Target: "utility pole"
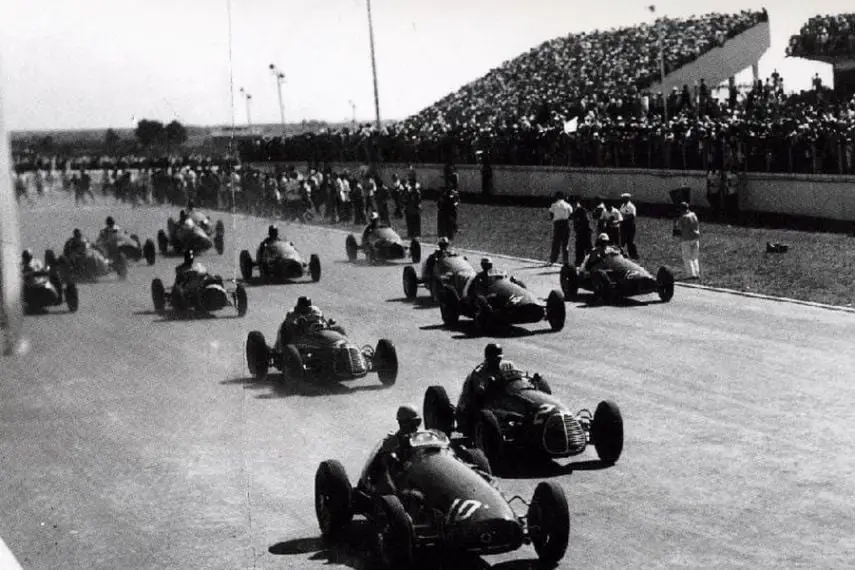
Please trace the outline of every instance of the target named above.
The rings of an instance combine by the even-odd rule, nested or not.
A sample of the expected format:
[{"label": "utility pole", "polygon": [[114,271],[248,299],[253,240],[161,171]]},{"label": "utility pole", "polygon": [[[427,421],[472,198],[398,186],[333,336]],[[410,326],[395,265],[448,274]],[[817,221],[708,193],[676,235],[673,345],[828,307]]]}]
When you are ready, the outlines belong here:
[{"label": "utility pole", "polygon": [[369,27],[370,47],[373,81],[374,95],[376,122],[376,127],[378,131],[381,129],[381,121],[379,101],[378,86],[375,52],[373,25],[371,9],[371,0],[366,0],[367,4],[367,10]]},{"label": "utility pole", "polygon": [[252,125],[250,104],[252,97],[252,95],[246,91],[242,86],[240,89],[240,93],[244,96],[245,100],[246,108],[247,124],[251,133],[252,129]]},{"label": "utility pole", "polygon": [[284,106],[282,92],[282,84],[285,79],[285,74],[280,71],[272,62],[269,67],[276,81],[278,98],[280,111],[280,117],[283,137],[285,133],[285,121]]}]

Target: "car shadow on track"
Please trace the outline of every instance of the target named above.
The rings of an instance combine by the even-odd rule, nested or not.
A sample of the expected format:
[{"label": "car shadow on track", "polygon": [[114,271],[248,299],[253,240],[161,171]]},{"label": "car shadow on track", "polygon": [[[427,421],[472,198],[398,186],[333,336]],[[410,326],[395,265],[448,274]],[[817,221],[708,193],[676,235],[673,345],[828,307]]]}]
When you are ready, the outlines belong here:
[{"label": "car shadow on track", "polygon": [[553,459],[541,457],[529,457],[522,455],[516,458],[511,458],[506,465],[495,467],[495,475],[505,479],[538,479],[570,475],[575,471],[593,471],[606,469],[610,467],[598,459],[571,461],[563,465]]},{"label": "car shadow on track", "polygon": [[599,301],[592,293],[581,293],[567,299],[568,304],[573,304],[575,308],[586,309],[597,308],[605,306],[610,306],[628,308],[645,307],[651,305],[664,304],[661,300],[644,301],[637,298],[623,297],[613,299],[608,302]]},{"label": "car shadow on track", "polygon": [[[460,340],[478,338],[516,338],[536,336],[546,334],[552,334],[556,333],[544,322],[542,327],[535,329],[529,329],[513,325],[506,327],[497,328],[489,333],[485,333],[478,328],[474,321],[468,320],[461,320],[458,324],[453,327],[449,327],[443,324],[427,325],[419,327],[422,330],[428,331],[433,330],[447,330],[459,333],[452,335],[451,339]],[[538,326],[537,322],[532,326]]]},{"label": "car shadow on track", "polygon": [[[281,556],[292,556],[309,555],[308,560],[321,561],[326,565],[339,565],[359,570],[368,570],[378,567],[373,551],[374,537],[370,523],[365,520],[354,520],[350,525],[344,538],[339,541],[330,541],[318,536],[294,539],[274,544],[267,549],[270,554]],[[502,563],[492,566],[478,556],[470,555],[453,559],[443,559],[438,552],[432,550],[430,556],[420,556],[409,568],[413,570],[456,570],[460,569],[473,570],[526,570],[539,568],[537,561],[525,560]]]},{"label": "car shadow on track", "polygon": [[413,299],[409,299],[405,297],[400,298],[386,299],[386,302],[391,303],[395,302],[412,305],[414,310],[434,309],[439,308],[439,305],[434,303],[428,295],[427,297],[417,297]]},{"label": "car shadow on track", "polygon": [[280,373],[271,373],[263,381],[252,377],[246,377],[227,379],[219,382],[223,385],[243,385],[245,389],[257,390],[269,388],[268,392],[257,395],[257,399],[272,399],[294,397],[294,396],[311,397],[345,395],[359,392],[383,390],[387,386],[377,384],[350,386],[334,380],[319,380],[315,381],[305,380],[300,381],[286,378]]}]

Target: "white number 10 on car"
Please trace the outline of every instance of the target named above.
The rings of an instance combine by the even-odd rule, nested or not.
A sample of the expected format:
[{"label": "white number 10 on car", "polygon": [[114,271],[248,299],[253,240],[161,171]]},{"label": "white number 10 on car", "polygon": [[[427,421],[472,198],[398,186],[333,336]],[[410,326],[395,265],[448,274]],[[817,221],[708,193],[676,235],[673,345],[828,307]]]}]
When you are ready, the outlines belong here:
[{"label": "white number 10 on car", "polygon": [[469,519],[480,507],[486,509],[490,507],[478,501],[469,499],[465,500],[457,498],[453,500],[449,513],[449,519],[453,521],[457,521]]}]

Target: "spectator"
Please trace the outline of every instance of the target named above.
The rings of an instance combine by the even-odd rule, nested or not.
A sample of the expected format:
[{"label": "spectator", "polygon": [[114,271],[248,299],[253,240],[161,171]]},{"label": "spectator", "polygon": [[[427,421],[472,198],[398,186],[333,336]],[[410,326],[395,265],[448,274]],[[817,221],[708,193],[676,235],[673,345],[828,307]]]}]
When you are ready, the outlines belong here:
[{"label": "spectator", "polygon": [[613,201],[609,203],[601,217],[604,221],[604,226],[605,232],[610,238],[612,244],[618,246],[622,243],[621,236],[621,225],[623,220],[620,212]]},{"label": "spectator", "polygon": [[717,211],[721,209],[722,200],[721,187],[721,174],[712,166],[708,171],[706,177],[706,193],[707,199],[713,211]]},{"label": "spectator", "polygon": [[419,183],[408,182],[407,187],[406,216],[406,221],[408,236],[409,240],[421,237],[421,192]]},{"label": "spectator", "polygon": [[459,194],[455,188],[450,186],[445,188],[437,201],[437,233],[438,237],[446,237],[453,241],[457,231],[458,216],[459,202],[460,204]]},{"label": "spectator", "polygon": [[679,208],[681,213],[678,223],[681,242],[681,253],[688,279],[700,279],[699,256],[699,241],[700,235],[698,218],[686,202],[681,202]]},{"label": "spectator", "polygon": [[620,235],[623,241],[620,245],[626,247],[629,257],[638,260],[638,254],[635,242],[637,208],[631,201],[631,194],[625,193],[621,195],[621,205],[619,212],[622,218]]},{"label": "spectator", "polygon": [[569,263],[569,250],[568,252],[570,223],[569,221],[573,213],[573,208],[564,198],[562,193],[556,192],[553,197],[553,202],[550,207],[549,212],[553,225],[552,242],[550,258],[549,264],[556,264],[560,252],[563,264]]}]

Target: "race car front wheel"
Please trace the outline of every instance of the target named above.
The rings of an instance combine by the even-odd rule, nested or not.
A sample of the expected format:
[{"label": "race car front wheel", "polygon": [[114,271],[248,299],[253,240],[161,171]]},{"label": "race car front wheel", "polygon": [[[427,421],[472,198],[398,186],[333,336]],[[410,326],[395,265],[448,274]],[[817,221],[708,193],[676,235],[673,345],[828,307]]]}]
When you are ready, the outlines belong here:
[{"label": "race car front wheel", "polygon": [[453,429],[454,417],[454,409],[451,403],[446,390],[443,386],[429,386],[425,393],[423,408],[424,424],[426,429],[436,429],[450,436]]},{"label": "race car front wheel", "polygon": [[315,510],[322,536],[326,538],[335,538],[342,532],[353,518],[352,497],[352,487],[342,463],[335,460],[326,460],[319,465],[315,478]]},{"label": "race car front wheel", "polygon": [[384,386],[391,386],[395,384],[398,372],[398,360],[396,348],[390,340],[386,339],[380,339],[375,350],[374,357],[374,365],[378,373],[379,379]]},{"label": "race car front wheel", "polygon": [[602,401],[597,406],[591,426],[591,438],[600,459],[603,463],[610,466],[615,464],[621,455],[624,441],[624,434],[622,416],[619,408],[614,401]]},{"label": "race car front wheel", "polygon": [[66,288],[65,293],[65,299],[70,313],[74,313],[78,310],[79,304],[79,295],[77,287],[74,283],[69,283]]},{"label": "race car front wheel", "polygon": [[552,481],[544,481],[537,486],[528,510],[527,521],[531,540],[540,561],[548,566],[554,566],[564,557],[569,543],[570,521],[569,508],[566,496],[560,486]]},{"label": "race car front wheel", "polygon": [[163,283],[160,279],[153,279],[151,286],[151,291],[153,304],[156,312],[159,314],[163,313],[165,306],[165,291]]},{"label": "race car front wheel", "polygon": [[247,338],[245,348],[245,354],[248,368],[251,375],[257,379],[262,380],[267,376],[269,365],[269,350],[263,335],[260,331],[251,331]]},{"label": "race car front wheel", "polygon": [[396,570],[411,567],[413,559],[414,535],[414,528],[411,520],[397,496],[393,495],[383,495],[378,498],[375,509],[374,522],[376,530],[377,548],[377,554],[382,568],[389,570]]},{"label": "race car front wheel", "polygon": [[313,282],[318,282],[321,277],[321,262],[319,256],[316,254],[311,254],[309,264],[309,270],[310,276]]},{"label": "race car front wheel", "polygon": [[557,332],[563,329],[566,319],[566,311],[564,295],[559,290],[552,290],[548,296],[546,304],[546,317],[550,325],[552,331]]}]

